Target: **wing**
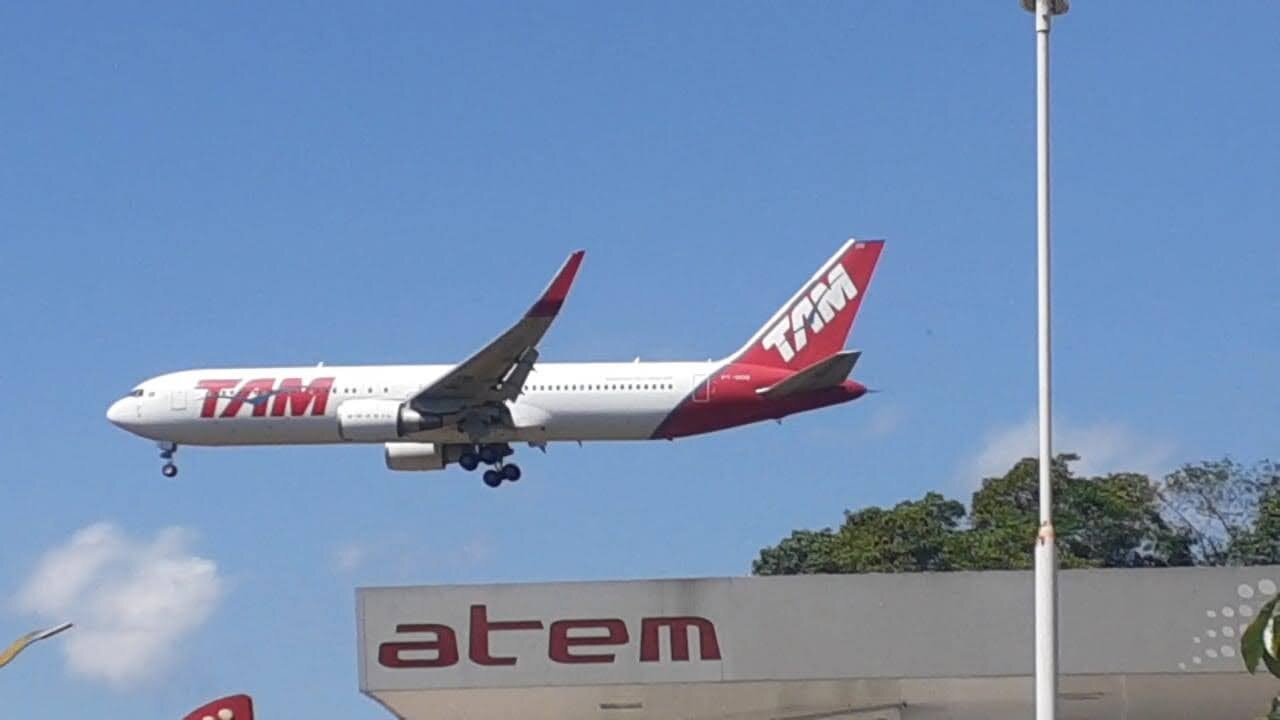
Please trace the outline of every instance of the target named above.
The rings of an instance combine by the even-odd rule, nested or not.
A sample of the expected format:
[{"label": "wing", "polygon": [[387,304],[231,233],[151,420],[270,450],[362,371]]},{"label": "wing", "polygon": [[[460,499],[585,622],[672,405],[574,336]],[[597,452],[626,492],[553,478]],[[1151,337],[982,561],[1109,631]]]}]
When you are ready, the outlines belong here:
[{"label": "wing", "polygon": [[515,325],[409,400],[410,406],[419,412],[440,415],[454,414],[476,407],[516,399],[538,356],[536,347],[563,305],[584,256],[581,250],[571,254],[541,296]]}]

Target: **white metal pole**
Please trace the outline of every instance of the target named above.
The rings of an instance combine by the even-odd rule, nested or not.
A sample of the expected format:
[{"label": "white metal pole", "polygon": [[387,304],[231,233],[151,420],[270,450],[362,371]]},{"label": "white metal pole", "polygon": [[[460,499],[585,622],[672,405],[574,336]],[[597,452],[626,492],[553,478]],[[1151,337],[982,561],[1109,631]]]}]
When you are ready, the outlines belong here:
[{"label": "white metal pole", "polygon": [[1050,264],[1049,67],[1049,34],[1052,15],[1066,13],[1067,0],[1032,0],[1023,0],[1023,5],[1034,13],[1037,51],[1037,228],[1038,280],[1038,368],[1040,525],[1035,547],[1035,677],[1036,717],[1040,720],[1054,720],[1056,716],[1057,680],[1056,541],[1052,517],[1052,461]]}]

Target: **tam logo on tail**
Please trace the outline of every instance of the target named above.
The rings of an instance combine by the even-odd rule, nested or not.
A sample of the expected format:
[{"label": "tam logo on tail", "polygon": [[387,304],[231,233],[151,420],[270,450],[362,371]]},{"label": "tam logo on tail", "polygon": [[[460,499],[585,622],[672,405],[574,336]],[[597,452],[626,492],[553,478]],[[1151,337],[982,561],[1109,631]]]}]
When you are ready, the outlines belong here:
[{"label": "tam logo on tail", "polygon": [[842,351],[883,246],[883,240],[849,240],[815,274],[734,357],[735,362],[799,371]]},{"label": "tam logo on tail", "polygon": [[791,361],[795,354],[806,347],[808,340],[806,328],[815,334],[820,333],[846,304],[858,296],[859,290],[849,278],[842,264],[837,264],[830,272],[825,283],[820,280],[792,308],[790,313],[786,315],[765,334],[762,344],[763,349],[776,349],[785,363]]}]

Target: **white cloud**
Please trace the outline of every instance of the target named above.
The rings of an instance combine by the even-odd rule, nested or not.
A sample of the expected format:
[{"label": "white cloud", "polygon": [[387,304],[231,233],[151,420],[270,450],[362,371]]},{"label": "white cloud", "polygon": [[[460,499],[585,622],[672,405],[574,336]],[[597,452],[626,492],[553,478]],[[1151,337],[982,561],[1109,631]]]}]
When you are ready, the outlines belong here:
[{"label": "white cloud", "polygon": [[334,551],[332,561],[335,568],[341,572],[353,572],[363,565],[368,555],[366,548],[356,543],[349,543]]},{"label": "white cloud", "polygon": [[[1122,423],[1111,421],[1100,421],[1092,424],[1078,425],[1055,419],[1053,431],[1054,453],[1076,453],[1081,459],[1072,466],[1078,475],[1094,475],[1124,471],[1144,473],[1156,479],[1171,470],[1175,447],[1172,443],[1146,436]],[[1004,475],[1020,458],[1038,455],[1038,419],[1033,415],[1026,420],[1015,425],[995,429],[987,434],[983,446],[965,466],[965,480],[975,485],[983,478]]]},{"label": "white cloud", "polygon": [[65,543],[46,552],[15,598],[15,608],[52,622],[73,621],[77,626],[61,639],[70,672],[121,687],[155,678],[173,659],[178,644],[210,618],[225,591],[215,562],[188,552],[193,533],[179,527],[163,529],[151,540],[131,538],[111,523],[98,523],[79,530]]},{"label": "white cloud", "polygon": [[869,431],[873,436],[882,437],[890,435],[898,429],[906,418],[906,412],[900,405],[889,403],[877,406],[870,416]]},{"label": "white cloud", "polygon": [[478,536],[470,540],[462,546],[456,554],[459,563],[468,567],[481,565],[488,561],[494,554],[494,548],[492,540],[486,536]]},{"label": "white cloud", "polygon": [[497,548],[492,537],[486,534],[478,534],[455,544],[434,543],[424,544],[421,539],[398,536],[350,541],[338,546],[329,553],[329,561],[334,572],[345,574],[366,570],[384,572],[390,567],[393,572],[410,579],[417,579],[425,572],[432,572],[444,569],[456,570],[461,569],[470,570],[484,566],[497,554]]}]

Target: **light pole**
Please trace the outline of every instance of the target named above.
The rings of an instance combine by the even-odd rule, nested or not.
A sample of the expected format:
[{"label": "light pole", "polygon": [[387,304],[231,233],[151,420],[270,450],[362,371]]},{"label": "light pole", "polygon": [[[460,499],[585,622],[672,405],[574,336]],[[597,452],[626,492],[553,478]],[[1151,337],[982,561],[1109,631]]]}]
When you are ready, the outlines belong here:
[{"label": "light pole", "polygon": [[22,651],[35,642],[52,637],[71,628],[72,623],[65,623],[60,625],[42,630],[33,631],[20,637],[6,649],[0,652],[0,668],[10,663]]},{"label": "light pole", "polygon": [[1052,517],[1052,460],[1050,281],[1050,183],[1049,160],[1049,33],[1052,16],[1064,14],[1069,10],[1069,0],[1021,0],[1022,7],[1034,14],[1037,50],[1037,172],[1038,320],[1039,492],[1040,525],[1035,546],[1035,676],[1036,716],[1039,720],[1054,720],[1056,715],[1057,683],[1056,540]]}]

